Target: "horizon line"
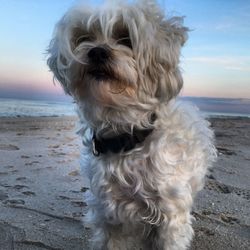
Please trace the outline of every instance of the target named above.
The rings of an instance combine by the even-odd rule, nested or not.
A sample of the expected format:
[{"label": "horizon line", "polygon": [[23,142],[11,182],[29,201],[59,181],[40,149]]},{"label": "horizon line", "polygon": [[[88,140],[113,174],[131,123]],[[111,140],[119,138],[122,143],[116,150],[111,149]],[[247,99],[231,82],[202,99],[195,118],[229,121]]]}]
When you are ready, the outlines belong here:
[{"label": "horizon line", "polygon": [[[65,94],[66,95],[53,95],[37,97],[38,96],[31,97],[27,97],[21,96],[17,97],[13,95],[14,96],[1,96],[0,94],[0,99],[8,99],[17,100],[38,101],[58,101],[63,102],[74,101],[73,97]],[[240,100],[250,100],[250,98],[240,97],[220,97],[202,96],[183,95],[180,95],[176,97],[179,98],[192,98],[196,99],[200,98],[205,99],[220,99]]]}]

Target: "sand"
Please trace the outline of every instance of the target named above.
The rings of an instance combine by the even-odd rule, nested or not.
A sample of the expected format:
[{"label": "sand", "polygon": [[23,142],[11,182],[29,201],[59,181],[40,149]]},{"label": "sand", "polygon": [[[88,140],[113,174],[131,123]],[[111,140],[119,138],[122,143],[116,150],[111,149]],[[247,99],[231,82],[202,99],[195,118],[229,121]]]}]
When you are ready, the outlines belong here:
[{"label": "sand", "polygon": [[[85,229],[81,221],[86,206],[81,197],[87,188],[87,182],[80,176],[79,159],[81,144],[80,138],[75,134],[76,128],[76,117],[53,117],[49,118],[41,117],[39,118],[0,118],[0,250],[31,250],[54,249],[76,250],[89,249],[87,241],[89,234],[88,229]],[[250,119],[244,118],[215,118],[210,120],[215,131],[219,156],[217,163],[207,176],[205,189],[199,193],[194,206],[193,214],[196,219],[194,223],[195,235],[191,249],[204,250],[250,249],[250,129]]]}]

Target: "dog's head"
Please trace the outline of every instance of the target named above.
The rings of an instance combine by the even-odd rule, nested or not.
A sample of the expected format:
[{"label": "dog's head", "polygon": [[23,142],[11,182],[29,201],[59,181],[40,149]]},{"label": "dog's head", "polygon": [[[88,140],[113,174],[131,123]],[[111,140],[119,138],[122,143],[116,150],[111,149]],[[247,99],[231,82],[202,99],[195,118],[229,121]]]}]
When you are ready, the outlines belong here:
[{"label": "dog's head", "polygon": [[77,102],[92,107],[104,107],[118,109],[125,109],[129,106],[145,105],[158,102],[167,101],[178,94],[182,86],[182,78],[178,66],[179,62],[180,50],[187,38],[187,28],[182,26],[182,18],[176,17],[166,19],[154,1],[139,1],[135,4],[127,3],[107,4],[102,7],[94,9],[84,6],[78,6],[69,10],[58,23],[55,30],[55,35],[50,44],[48,63],[56,78],[62,85],[66,93],[72,95]]}]

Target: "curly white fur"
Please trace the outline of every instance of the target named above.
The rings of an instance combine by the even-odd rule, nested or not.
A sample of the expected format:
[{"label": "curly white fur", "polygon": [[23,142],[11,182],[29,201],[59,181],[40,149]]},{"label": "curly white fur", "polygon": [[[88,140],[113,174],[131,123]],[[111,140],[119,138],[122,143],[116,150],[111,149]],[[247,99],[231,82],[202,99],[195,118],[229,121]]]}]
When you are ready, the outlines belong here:
[{"label": "curly white fur", "polygon": [[[216,153],[213,143],[213,135],[208,122],[204,120],[194,106],[174,100],[182,86],[182,79],[178,65],[181,47],[187,39],[187,28],[182,26],[182,18],[174,17],[166,19],[154,1],[147,1],[128,3],[108,4],[96,9],[78,6],[69,10],[56,26],[55,35],[50,45],[48,64],[57,79],[62,85],[66,93],[72,95],[77,103],[83,128],[81,132],[84,145],[82,156],[83,173],[89,177],[91,190],[85,195],[89,210],[84,222],[93,229],[93,249],[125,250],[138,249],[178,250],[185,249],[189,246],[193,233],[190,212],[195,195],[202,188],[206,171],[215,159]],[[134,128],[141,129],[154,127],[153,131],[144,142],[127,152],[102,154],[98,157],[92,156],[91,131],[95,131],[97,135],[104,136],[125,132],[132,132]],[[100,48],[108,59],[101,63],[91,58],[90,51],[94,48]],[[152,113],[156,114],[157,120],[152,125],[149,118]]]}]

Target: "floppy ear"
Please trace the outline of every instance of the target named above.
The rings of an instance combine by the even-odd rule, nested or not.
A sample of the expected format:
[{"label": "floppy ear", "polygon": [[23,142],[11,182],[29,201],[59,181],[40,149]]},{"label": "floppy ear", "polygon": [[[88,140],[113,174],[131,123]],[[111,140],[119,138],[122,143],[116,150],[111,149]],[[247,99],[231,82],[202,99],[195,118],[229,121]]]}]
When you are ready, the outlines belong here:
[{"label": "floppy ear", "polygon": [[156,95],[159,99],[168,100],[177,95],[182,87],[183,81],[180,71],[179,66],[179,61],[181,48],[184,44],[187,39],[187,33],[188,29],[182,25],[183,21],[183,17],[174,17],[167,20],[160,21],[159,26],[159,42],[156,46],[156,58],[159,75],[159,83]]},{"label": "floppy ear", "polygon": [[47,49],[48,55],[47,64],[54,75],[54,79],[56,79],[62,86],[65,92],[65,93],[70,95],[70,92],[68,84],[67,73],[67,68],[69,68],[65,65],[66,59],[61,55],[60,54],[58,46],[58,43],[56,38],[55,38],[51,40],[48,50]]}]

